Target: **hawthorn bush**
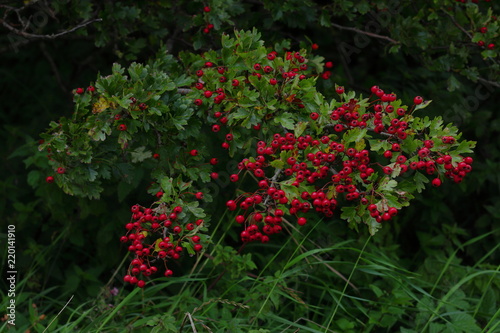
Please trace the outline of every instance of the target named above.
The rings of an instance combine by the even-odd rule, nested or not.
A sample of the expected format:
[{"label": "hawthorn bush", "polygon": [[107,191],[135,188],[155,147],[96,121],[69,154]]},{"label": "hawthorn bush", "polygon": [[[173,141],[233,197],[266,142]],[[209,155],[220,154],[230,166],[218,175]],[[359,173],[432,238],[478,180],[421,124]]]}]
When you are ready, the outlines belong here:
[{"label": "hawthorn bush", "polygon": [[[23,204],[14,193],[14,217],[7,219],[29,233],[19,266],[29,273],[22,282],[26,307],[19,320],[28,328],[41,331],[47,326],[64,330],[98,331],[111,330],[177,331],[190,325],[207,331],[268,332],[302,329],[315,332],[388,330],[441,332],[494,330],[498,323],[495,261],[498,235],[495,208],[493,191],[481,190],[496,164],[471,155],[475,142],[464,140],[451,120],[470,132],[463,137],[479,137],[479,151],[495,154],[487,133],[496,133],[492,112],[469,104],[487,100],[498,86],[497,27],[494,4],[469,2],[425,3],[419,8],[388,1],[322,4],[292,1],[282,5],[273,2],[215,1],[208,3],[180,1],[178,5],[74,2],[69,7],[56,0],[53,4],[24,5],[16,13],[56,13],[65,27],[77,27],[62,34],[90,35],[107,59],[89,55],[105,75],[89,71],[71,85],[71,112],[50,124],[39,140],[31,137],[10,156],[22,156],[30,171],[25,177],[37,196]],[[42,37],[40,29],[62,30],[54,21],[16,31],[14,8],[4,6],[7,39],[16,48]],[[71,294],[90,306],[88,310],[71,306],[70,315],[56,316]],[[486,209],[462,202],[467,194],[456,188],[479,194]],[[44,312],[57,322],[43,323]],[[43,118],[60,118],[60,111]],[[39,46],[47,58],[46,43]],[[443,86],[456,93],[441,93]],[[36,120],[33,129],[45,126]],[[382,45],[389,60],[382,59]],[[52,296],[62,289],[64,296]]]}]

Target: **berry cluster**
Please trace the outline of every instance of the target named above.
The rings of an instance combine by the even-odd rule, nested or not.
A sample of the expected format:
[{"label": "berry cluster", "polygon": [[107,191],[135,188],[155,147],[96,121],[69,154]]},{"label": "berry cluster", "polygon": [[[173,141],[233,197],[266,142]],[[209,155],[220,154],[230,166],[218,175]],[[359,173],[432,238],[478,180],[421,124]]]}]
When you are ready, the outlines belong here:
[{"label": "berry cluster", "polygon": [[[197,106],[205,106],[212,111],[209,118],[216,122],[212,127],[212,132],[219,132],[222,126],[227,125],[231,112],[237,109],[224,107],[225,101],[236,104],[247,86],[250,90],[258,89],[255,81],[265,80],[271,93],[267,94],[287,103],[287,108],[304,108],[304,104],[296,94],[289,94],[285,92],[285,86],[290,87],[297,77],[299,81],[317,75],[312,73],[312,68],[308,64],[308,59],[300,52],[285,52],[281,60],[277,51],[272,51],[262,60],[248,67],[248,70],[241,70],[237,72],[229,71],[227,67],[222,64],[216,64],[211,61],[205,61],[204,66],[194,71],[197,81],[194,85],[193,103]],[[228,149],[232,138],[230,133],[222,147]],[[271,113],[264,115],[263,120],[272,119],[276,114]],[[260,130],[261,124],[253,125],[254,130]],[[333,67],[332,63],[328,62],[326,67]],[[328,77],[332,74],[328,72]]]},{"label": "berry cluster", "polygon": [[85,92],[86,91],[90,93],[96,92],[95,91],[95,87],[93,86],[89,86],[85,89],[80,87],[75,89],[74,92],[75,94],[80,95],[84,94]]},{"label": "berry cluster", "polygon": [[[258,182],[258,189],[252,193],[247,193],[227,202],[228,210],[241,209],[244,213],[236,216],[236,222],[246,226],[240,234],[242,241],[269,241],[269,236],[282,230],[281,223],[287,214],[294,216],[299,225],[307,224],[306,212],[315,211],[327,218],[333,217],[337,206],[353,206],[363,222],[372,217],[377,222],[391,220],[411,197],[407,195],[388,199],[399,181],[417,172],[435,176],[431,184],[436,187],[441,185],[443,175],[458,183],[472,170],[472,158],[454,154],[453,149],[457,139],[451,135],[435,136],[412,127],[414,119],[410,112],[425,101],[419,96],[415,97],[412,110],[396,102],[396,94],[387,94],[375,85],[372,89],[375,100],[365,104],[352,99],[329,113],[330,123],[324,127],[325,134],[317,139],[310,135],[296,136],[292,133],[280,134],[276,132],[269,141],[258,141],[256,149],[256,157],[245,158],[238,165],[239,172],[231,175],[230,180],[236,183],[240,178],[239,173],[249,173]],[[381,137],[375,141],[377,147],[367,147],[364,139],[360,145],[359,139],[349,140],[350,134],[354,130],[374,133]],[[321,116],[314,111],[309,117],[315,122]],[[380,159],[379,155],[389,159],[389,164]],[[344,90],[337,87],[341,95]]]},{"label": "berry cluster", "polygon": [[173,272],[167,265],[168,260],[179,260],[186,249],[193,254],[202,250],[201,237],[197,234],[204,222],[201,218],[193,222],[188,222],[181,206],[170,207],[163,203],[154,208],[147,208],[137,205],[131,207],[132,216],[130,222],[125,225],[127,233],[119,239],[123,243],[130,243],[127,250],[135,255],[128,270],[128,274],[124,276],[124,281],[141,288],[147,285],[143,278],[156,274],[161,264],[165,270],[163,276],[168,277],[173,276]]}]

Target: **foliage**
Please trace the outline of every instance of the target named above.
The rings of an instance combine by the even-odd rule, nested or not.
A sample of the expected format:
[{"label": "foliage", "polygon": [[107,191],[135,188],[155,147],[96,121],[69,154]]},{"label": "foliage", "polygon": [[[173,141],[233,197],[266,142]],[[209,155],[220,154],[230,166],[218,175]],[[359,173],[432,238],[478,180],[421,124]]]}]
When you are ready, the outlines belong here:
[{"label": "foliage", "polygon": [[[18,232],[17,271],[29,272],[18,281],[18,329],[65,331],[177,331],[182,330],[247,332],[320,331],[482,332],[498,330],[498,176],[498,125],[495,96],[498,91],[498,4],[486,1],[425,1],[416,6],[410,2],[373,1],[288,2],[220,0],[167,3],[30,1],[17,8],[0,5],[3,12],[2,57],[13,67],[2,69],[3,110],[4,168],[2,211],[6,223],[16,225]],[[177,261],[171,252],[166,263],[174,276],[151,279],[144,290],[130,289],[121,281],[134,267],[118,242],[120,236],[144,232],[133,227],[141,219],[128,211],[138,203],[143,214],[149,207],[157,218],[179,206],[184,208],[168,232],[185,254]],[[300,195],[320,190],[332,177],[316,180],[317,190],[307,179],[296,186],[297,174],[286,171],[290,156],[305,163],[311,174],[316,168],[308,153],[335,155],[337,161],[328,165],[337,173],[351,158],[346,149],[367,150],[375,171],[366,184],[357,169],[352,173],[356,188],[377,208],[372,211],[357,198],[353,202],[335,185],[324,187],[325,195],[339,199],[334,217],[293,211],[314,205],[314,199]],[[268,195],[249,164],[257,162],[265,157],[264,173],[272,187],[282,188],[291,202],[233,212],[226,210],[226,202],[233,199],[239,206],[251,197]],[[246,229],[258,212],[282,225],[281,235],[273,235],[268,243],[241,243],[242,230],[233,224],[242,218]],[[452,163],[438,164],[430,179],[426,168],[401,172],[398,156],[407,157],[405,163],[434,160],[449,154]],[[258,144],[271,147],[276,133],[286,140],[286,132],[294,134],[293,150],[277,148],[269,154],[259,154]],[[369,118],[366,128],[354,126],[347,119],[331,115],[350,107]],[[473,169],[461,182],[444,167],[451,164],[457,175],[469,168],[465,158],[474,144],[464,138],[477,140]],[[407,139],[386,132],[394,118],[408,122]],[[141,221],[148,233],[144,244],[156,244],[154,250],[159,254],[159,229]],[[369,88],[375,84],[399,95],[392,101],[384,100]],[[379,225],[376,217],[407,205],[403,211]],[[375,132],[377,104],[384,107],[381,133]],[[203,226],[175,234],[173,226],[187,227],[204,218]],[[433,191],[424,189],[438,173],[443,184]],[[350,230],[366,220],[373,238],[363,229]],[[345,152],[334,152],[332,142],[344,144]],[[309,137],[319,145],[299,148]],[[419,150],[432,143],[429,155],[422,157]],[[295,52],[304,57],[305,69],[301,69]],[[282,77],[298,67],[296,78]],[[300,217],[307,217],[307,225],[297,227]],[[431,105],[414,102],[416,94]],[[294,196],[302,206],[291,206]],[[400,144],[401,152],[393,150],[394,143]],[[2,294],[2,309],[9,299]],[[394,196],[395,189],[409,194]],[[42,144],[37,135],[45,129]],[[390,103],[396,111],[384,111]],[[50,175],[56,184],[45,182]],[[275,49],[274,60],[267,57]],[[275,216],[280,208],[285,216]]]}]

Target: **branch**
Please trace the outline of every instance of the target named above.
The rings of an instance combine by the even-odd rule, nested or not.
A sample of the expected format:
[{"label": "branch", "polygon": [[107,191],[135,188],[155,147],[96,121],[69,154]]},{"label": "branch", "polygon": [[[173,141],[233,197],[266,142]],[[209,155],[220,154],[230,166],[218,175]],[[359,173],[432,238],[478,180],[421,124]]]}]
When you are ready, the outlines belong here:
[{"label": "branch", "polygon": [[49,39],[54,39],[73,32],[95,22],[100,22],[103,20],[100,18],[95,19],[83,22],[80,24],[70,29],[61,32],[56,34],[46,35],[41,35],[28,33],[24,31],[17,29],[8,24],[4,19],[0,19],[0,23],[6,28],[10,31],[17,35],[21,36],[28,39],[38,39],[42,40]]},{"label": "branch", "polygon": [[191,89],[187,88],[179,88],[178,87],[177,92],[182,95],[186,95],[192,91]]},{"label": "branch", "polygon": [[480,77],[478,77],[477,80],[484,83],[495,87],[500,88],[500,83],[492,81],[490,81]]},{"label": "branch", "polygon": [[45,43],[41,42],[43,43],[40,43],[40,48],[43,54],[49,63],[50,66],[56,78],[56,80],[63,92],[69,91],[65,85],[62,80],[61,76],[58,70],[58,68],[53,59],[49,53],[46,48]]},{"label": "branch", "polygon": [[355,28],[342,26],[334,23],[331,23],[331,25],[339,29],[344,30],[352,31],[369,36],[375,38],[386,40],[394,44],[399,44],[401,43],[387,36],[380,35],[362,30]]},{"label": "branch", "polygon": [[454,24],[456,26],[462,31],[472,40],[473,36],[466,30],[461,26],[458,23],[453,16],[446,11],[444,10],[442,10],[451,20]]}]

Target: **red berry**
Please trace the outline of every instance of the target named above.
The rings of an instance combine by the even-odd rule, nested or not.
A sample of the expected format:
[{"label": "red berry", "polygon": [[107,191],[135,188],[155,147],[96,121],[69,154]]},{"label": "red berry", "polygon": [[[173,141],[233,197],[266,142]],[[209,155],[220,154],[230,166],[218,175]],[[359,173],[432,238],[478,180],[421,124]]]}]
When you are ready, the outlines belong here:
[{"label": "red berry", "polygon": [[423,102],[423,98],[420,96],[416,96],[413,101],[414,101],[414,104],[417,105],[421,104]]},{"label": "red berry", "polygon": [[203,11],[207,13],[211,11],[211,8],[209,6],[205,6],[203,9]]},{"label": "red berry", "polygon": [[82,88],[76,88],[75,93],[78,94],[83,94],[84,93],[84,89]]},{"label": "red berry", "polygon": [[437,187],[441,186],[442,183],[440,178],[436,178],[432,180],[432,186]]},{"label": "red berry", "polygon": [[271,78],[269,82],[271,85],[276,85],[277,83],[277,79],[275,78]]},{"label": "red berry", "polygon": [[230,177],[230,181],[232,182],[236,182],[240,179],[239,178],[238,174],[232,174]]},{"label": "red berry", "polygon": [[94,92],[95,91],[95,87],[93,86],[88,86],[87,89],[88,92]]},{"label": "red berry", "polygon": [[54,182],[54,178],[53,176],[50,176],[46,177],[46,182],[48,183],[52,183]]},{"label": "red berry", "polygon": [[239,80],[235,79],[233,79],[232,82],[232,86],[236,87],[237,86],[239,85]]},{"label": "red berry", "polygon": [[218,159],[217,158],[213,158],[210,160],[210,164],[213,165],[219,164],[218,163]]},{"label": "red berry", "polygon": [[210,175],[212,179],[216,180],[216,178],[217,180],[219,176],[218,173],[214,172],[213,171]]},{"label": "red berry", "polygon": [[487,33],[488,30],[487,27],[481,27],[480,30],[480,32],[484,34]]},{"label": "red berry", "polygon": [[142,288],[144,288],[146,284],[144,280],[140,280],[138,281],[137,282],[137,287]]},{"label": "red berry", "polygon": [[203,199],[203,193],[201,192],[197,192],[196,194],[195,192],[195,197],[199,200]]},{"label": "red berry", "polygon": [[202,105],[203,101],[200,99],[195,99],[194,102],[194,104],[198,106]]},{"label": "red berry", "polygon": [[495,48],[495,44],[493,43],[489,43],[491,44],[488,44],[487,48],[491,50],[493,50]]},{"label": "red berry", "polygon": [[329,61],[325,63],[325,67],[328,68],[332,68],[333,66],[333,62]]},{"label": "red berry", "polygon": [[127,130],[127,126],[125,124],[121,124],[118,126],[118,130],[122,131],[126,131]]},{"label": "red berry", "polygon": [[319,45],[315,43],[313,44],[311,45],[313,46],[311,46],[313,50],[317,50],[319,47]]},{"label": "red berry", "polygon": [[161,191],[160,191],[156,193],[156,197],[159,198],[161,198],[162,197],[164,193]]},{"label": "red berry", "polygon": [[194,149],[189,152],[191,156],[197,156],[198,155],[198,151]]},{"label": "red berry", "polygon": [[200,244],[195,244],[193,247],[194,251],[198,252],[202,250],[203,248],[204,247]]},{"label": "red berry", "polygon": [[220,131],[220,125],[216,124],[212,126],[212,131],[215,132],[215,133]]},{"label": "red berry", "polygon": [[337,89],[336,90],[337,94],[339,94],[339,95],[344,93],[344,87],[340,86],[339,86],[335,88]]},{"label": "red berry", "polygon": [[271,61],[275,59],[276,55],[273,53],[269,53],[267,56],[268,60],[272,60]]},{"label": "red berry", "polygon": [[303,217],[299,217],[301,218],[298,218],[297,223],[298,225],[302,226],[306,224],[307,223],[307,219]]},{"label": "red berry", "polygon": [[207,90],[207,91],[204,92],[204,96],[207,98],[209,98],[213,95],[212,91]]},{"label": "red berry", "polygon": [[253,69],[257,71],[261,69],[261,65],[259,63],[255,63],[257,64],[254,64]]},{"label": "red berry", "polygon": [[319,114],[316,112],[314,112],[310,114],[310,118],[313,120],[317,120],[319,118]]}]

